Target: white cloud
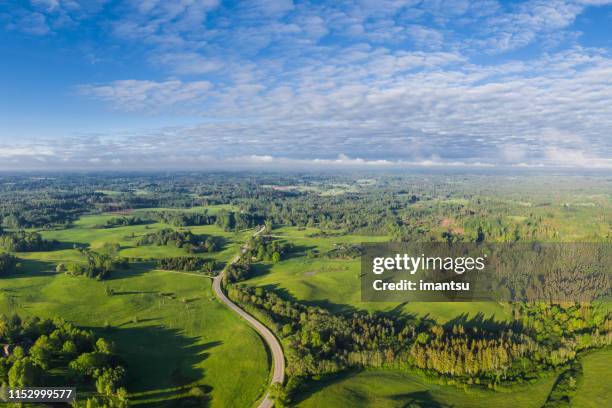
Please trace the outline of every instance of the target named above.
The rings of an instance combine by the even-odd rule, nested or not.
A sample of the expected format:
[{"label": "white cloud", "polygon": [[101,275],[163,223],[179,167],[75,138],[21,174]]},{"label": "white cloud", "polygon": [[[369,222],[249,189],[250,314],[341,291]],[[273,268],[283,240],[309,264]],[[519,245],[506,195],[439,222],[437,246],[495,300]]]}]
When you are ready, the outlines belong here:
[{"label": "white cloud", "polygon": [[10,146],[4,145],[0,145],[0,157],[6,158],[19,157],[53,156],[55,152],[52,146],[37,145],[36,144],[30,145],[25,145],[14,145]]},{"label": "white cloud", "polygon": [[108,0],[92,0],[88,1],[68,0],[35,0],[25,1],[18,2],[8,2],[6,14],[2,10],[4,5],[0,3],[0,21],[5,20],[5,28],[37,36],[48,35],[56,31],[69,27],[74,27],[78,22],[91,16],[99,12]]},{"label": "white cloud", "polygon": [[554,146],[546,149],[545,156],[546,162],[543,164],[551,166],[568,167],[593,168],[612,169],[612,158],[602,158],[589,155],[582,151],[570,149],[565,149]]},{"label": "white cloud", "polygon": [[227,67],[220,59],[207,58],[200,54],[193,52],[168,52],[152,57],[152,61],[165,66],[174,73],[181,74],[204,74],[220,70]]},{"label": "white cloud", "polygon": [[177,80],[171,80],[160,82],[136,80],[120,80],[104,85],[84,85],[77,88],[78,92],[85,96],[89,96],[112,102],[119,108],[127,111],[148,110],[155,112],[164,107],[180,105],[185,106],[193,103],[206,97],[212,86],[211,82],[203,81],[184,82]]}]

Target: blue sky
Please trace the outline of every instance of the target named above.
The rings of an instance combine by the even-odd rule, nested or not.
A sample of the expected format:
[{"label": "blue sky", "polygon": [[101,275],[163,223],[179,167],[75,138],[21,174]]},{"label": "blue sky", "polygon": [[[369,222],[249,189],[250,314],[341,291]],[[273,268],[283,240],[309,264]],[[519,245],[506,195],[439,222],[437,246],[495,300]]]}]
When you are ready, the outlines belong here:
[{"label": "blue sky", "polygon": [[242,1],[200,0],[52,0],[10,1],[0,3],[0,169],[121,169],[335,167],[393,168],[398,167],[535,167],[612,169],[612,0],[479,1],[463,0],[381,0],[319,1],[264,0]]}]

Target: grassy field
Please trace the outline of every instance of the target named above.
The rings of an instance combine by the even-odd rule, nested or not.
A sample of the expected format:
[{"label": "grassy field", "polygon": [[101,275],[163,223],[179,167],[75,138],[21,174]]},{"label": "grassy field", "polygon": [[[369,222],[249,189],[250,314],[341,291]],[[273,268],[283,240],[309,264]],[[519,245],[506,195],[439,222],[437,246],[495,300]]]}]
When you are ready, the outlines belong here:
[{"label": "grassy field", "polygon": [[[209,391],[212,407],[243,407],[252,405],[263,395],[269,373],[268,357],[261,339],[243,321],[217,301],[212,292],[210,279],[176,272],[157,271],[145,264],[137,264],[125,271],[114,272],[110,280],[102,281],[53,273],[56,263],[80,259],[81,255],[72,246],[79,245],[95,247],[105,242],[117,242],[122,246],[121,255],[147,257],[183,255],[184,251],[178,248],[150,246],[135,247],[135,236],[161,228],[164,224],[156,224],[106,229],[93,228],[111,215],[82,217],[73,228],[57,231],[44,231],[43,236],[62,241],[62,249],[55,251],[17,254],[22,260],[18,272],[0,281],[0,313],[17,313],[23,316],[62,317],[80,326],[88,327],[116,343],[120,355],[125,358],[129,376],[128,388],[133,404],[151,406],[181,406],[181,398],[196,384]],[[223,251],[205,256],[224,261],[235,255],[237,248],[233,243],[242,242],[243,234],[225,233],[214,226],[192,227],[193,232],[224,236],[227,242]],[[107,287],[114,291],[114,295],[107,295]]]},{"label": "grassy field", "polygon": [[612,398],[612,384],[610,380],[610,367],[612,367],[612,347],[604,350],[593,352],[585,356],[581,361],[583,368],[583,379],[579,382],[577,393],[573,400],[572,406],[579,408],[591,408],[609,406]]},{"label": "grassy field", "polygon": [[324,253],[332,249],[338,244],[355,244],[363,242],[386,242],[389,237],[375,236],[343,235],[327,237],[309,237],[319,230],[307,228],[284,227],[274,230],[274,235],[295,245],[298,251],[290,258],[275,264],[267,264],[257,265],[258,273],[248,283],[273,289],[289,297],[309,303],[327,307],[335,311],[355,309],[376,310],[399,310],[424,316],[426,315],[444,322],[462,315],[470,319],[478,315],[485,318],[504,319],[508,316],[506,308],[500,304],[483,302],[445,303],[416,302],[399,305],[397,303],[361,302],[360,287],[360,260],[309,258],[305,256],[305,251],[314,250]]},{"label": "grassy field", "polygon": [[309,392],[303,395],[297,406],[305,408],[314,407],[374,407],[378,408],[407,407],[443,407],[484,408],[488,407],[539,408],[546,400],[555,380],[554,376],[542,379],[535,383],[518,388],[501,390],[497,392],[473,389],[464,390],[451,386],[431,384],[419,376],[395,371],[365,371],[337,376],[335,378],[309,384]]},{"label": "grassy field", "polygon": [[137,215],[152,211],[169,211],[192,212],[200,212],[204,210],[207,210],[209,214],[215,214],[222,210],[231,211],[236,211],[238,208],[230,204],[217,204],[219,205],[200,206],[196,206],[188,208],[156,208],[136,209],[131,212],[132,215]]},{"label": "grassy field", "polygon": [[94,249],[99,247],[105,243],[118,243],[121,247],[120,256],[129,257],[156,258],[188,255],[185,249],[168,246],[138,246],[137,241],[144,234],[151,233],[164,228],[170,228],[180,230],[189,230],[196,234],[206,234],[221,237],[225,240],[223,248],[220,252],[208,253],[198,255],[208,258],[214,258],[222,263],[226,262],[236,254],[236,244],[248,239],[250,232],[237,233],[227,232],[214,225],[198,226],[179,228],[167,224],[159,223],[111,228],[96,228],[107,220],[117,216],[110,214],[84,216],[74,223],[73,227],[68,229],[47,231],[40,231],[44,238],[59,240],[65,249],[61,251],[42,252],[34,254],[26,254],[22,256],[53,261],[79,259],[78,251],[71,249],[77,246],[89,246]]}]

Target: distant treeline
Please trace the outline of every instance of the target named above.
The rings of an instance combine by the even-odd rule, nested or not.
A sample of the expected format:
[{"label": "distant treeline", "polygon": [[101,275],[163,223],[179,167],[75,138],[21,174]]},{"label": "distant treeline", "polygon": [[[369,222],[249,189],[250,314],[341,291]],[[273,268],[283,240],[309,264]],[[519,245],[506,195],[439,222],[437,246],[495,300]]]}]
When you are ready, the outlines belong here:
[{"label": "distant treeline", "polygon": [[[606,194],[609,188],[603,179],[577,177],[534,177],[521,179],[521,183],[506,183],[505,177],[464,176],[427,176],[426,180],[416,176],[373,176],[365,183],[354,177],[339,175],[263,175],[256,178],[246,174],[185,174],[171,176],[154,174],[148,175],[99,175],[83,176],[65,175],[58,177],[0,176],[0,221],[7,229],[50,228],[68,225],[82,214],[164,207],[189,209],[214,204],[225,204],[237,207],[236,211],[221,211],[215,214],[195,211],[170,211],[151,215],[174,226],[204,225],[214,223],[228,231],[241,230],[263,224],[316,227],[324,234],[340,232],[370,235],[390,235],[394,240],[423,242],[447,240],[465,242],[508,242],[563,239],[567,234],[590,241],[612,241],[612,233],[604,228],[610,222],[598,216],[610,209],[604,200],[592,208],[559,201],[559,196],[571,199],[585,184],[594,191]],[[354,186],[351,190],[338,195],[322,193],[339,185]],[[584,222],[570,224],[558,221],[569,215]],[[283,189],[284,186],[303,186],[308,188]],[[549,188],[543,190],[540,184],[545,182]],[[552,196],[550,191],[558,191],[557,196]]]}]

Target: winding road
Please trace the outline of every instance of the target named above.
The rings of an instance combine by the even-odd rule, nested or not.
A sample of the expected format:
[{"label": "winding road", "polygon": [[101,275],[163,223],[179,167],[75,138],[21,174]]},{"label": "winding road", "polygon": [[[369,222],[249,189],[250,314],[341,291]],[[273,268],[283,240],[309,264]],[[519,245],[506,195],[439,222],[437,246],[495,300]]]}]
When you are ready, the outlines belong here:
[{"label": "winding road", "polygon": [[[284,380],[285,362],[283,351],[279,342],[272,332],[255,318],[242,309],[228,298],[223,291],[222,286],[222,281],[225,271],[216,276],[213,281],[213,290],[220,301],[247,321],[259,334],[263,339],[271,351],[273,363],[273,371],[270,384],[278,383],[282,384]],[[257,408],[272,408],[274,403],[270,396],[268,391]],[[238,262],[240,258],[247,250],[246,244],[241,249],[241,253],[233,259],[230,264]],[[261,234],[266,229],[262,226],[253,236]]]}]

